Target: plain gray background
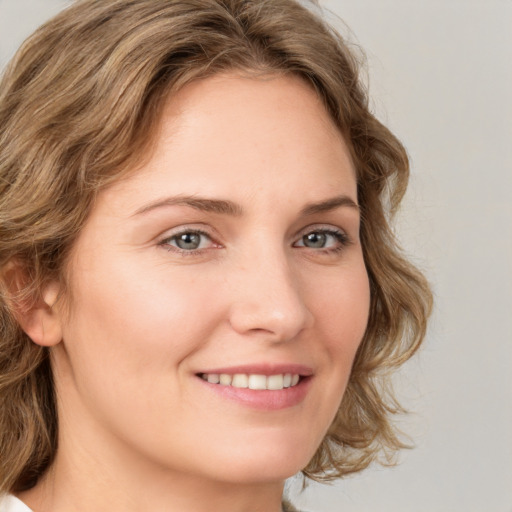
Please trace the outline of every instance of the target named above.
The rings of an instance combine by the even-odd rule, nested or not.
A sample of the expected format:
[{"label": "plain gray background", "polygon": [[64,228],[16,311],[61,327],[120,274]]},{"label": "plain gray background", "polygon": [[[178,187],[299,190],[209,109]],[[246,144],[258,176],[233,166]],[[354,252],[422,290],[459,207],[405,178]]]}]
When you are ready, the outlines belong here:
[{"label": "plain gray background", "polygon": [[[342,32],[365,49],[368,60],[369,84],[375,112],[404,141],[412,160],[412,180],[396,227],[404,246],[432,281],[436,303],[429,334],[421,354],[397,376],[397,389],[413,413],[400,422],[415,440],[416,449],[402,453],[400,466],[391,469],[376,467],[331,486],[312,485],[294,500],[311,512],[512,512],[512,94],[512,0],[325,0],[321,3],[341,17],[350,29],[335,21]],[[0,67],[4,66],[17,47],[37,26],[67,4],[62,0],[0,0]],[[296,493],[298,484],[292,482],[291,491]]]}]

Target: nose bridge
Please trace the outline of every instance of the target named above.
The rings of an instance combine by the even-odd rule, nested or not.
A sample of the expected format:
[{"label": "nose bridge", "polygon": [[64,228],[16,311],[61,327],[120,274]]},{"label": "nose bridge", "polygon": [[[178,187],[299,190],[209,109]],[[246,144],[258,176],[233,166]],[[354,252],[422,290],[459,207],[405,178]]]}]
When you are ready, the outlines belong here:
[{"label": "nose bridge", "polygon": [[235,293],[231,307],[230,321],[233,328],[240,333],[260,333],[265,337],[270,338],[274,341],[285,341],[293,338],[310,322],[311,316],[301,289],[301,285],[297,269],[286,253],[286,248],[282,244],[258,244],[258,249],[250,250],[250,256],[244,254],[241,258],[234,276],[233,289]]}]

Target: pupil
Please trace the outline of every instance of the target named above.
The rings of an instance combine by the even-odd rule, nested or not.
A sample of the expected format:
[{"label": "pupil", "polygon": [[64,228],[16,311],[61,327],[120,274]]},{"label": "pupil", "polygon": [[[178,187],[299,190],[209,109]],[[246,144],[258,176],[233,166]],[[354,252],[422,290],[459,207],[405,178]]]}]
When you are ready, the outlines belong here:
[{"label": "pupil", "polygon": [[323,233],[310,233],[304,237],[304,244],[309,247],[318,248],[322,248],[325,246],[326,240],[326,235]]},{"label": "pupil", "polygon": [[177,244],[180,249],[197,249],[200,244],[200,235],[193,233],[187,233],[180,235],[177,239]]}]

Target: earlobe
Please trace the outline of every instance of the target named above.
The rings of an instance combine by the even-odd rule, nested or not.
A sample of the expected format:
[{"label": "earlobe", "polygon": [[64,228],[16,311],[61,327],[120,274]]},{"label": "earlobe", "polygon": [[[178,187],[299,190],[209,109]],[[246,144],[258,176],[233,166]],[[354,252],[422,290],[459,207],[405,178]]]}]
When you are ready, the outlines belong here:
[{"label": "earlobe", "polygon": [[37,297],[28,296],[26,292],[27,284],[26,273],[20,264],[11,264],[2,273],[2,284],[6,289],[10,307],[22,330],[38,345],[50,347],[58,344],[62,338],[62,333],[60,312],[56,305],[60,289],[59,283],[53,282],[45,286],[41,295]]}]

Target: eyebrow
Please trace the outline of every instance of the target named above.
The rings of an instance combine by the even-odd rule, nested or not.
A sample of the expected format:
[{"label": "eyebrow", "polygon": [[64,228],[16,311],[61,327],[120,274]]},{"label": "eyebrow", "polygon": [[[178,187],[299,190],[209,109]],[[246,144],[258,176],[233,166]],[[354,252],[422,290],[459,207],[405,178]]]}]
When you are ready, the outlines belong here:
[{"label": "eyebrow", "polygon": [[243,214],[243,210],[241,206],[231,201],[227,200],[205,198],[194,196],[174,196],[155,201],[139,209],[135,213],[135,215],[143,214],[162,207],[173,206],[187,206],[203,212],[214,213],[233,216],[240,216]]},{"label": "eyebrow", "polygon": [[307,204],[301,211],[301,215],[308,216],[320,213],[331,211],[341,207],[348,207],[357,210],[359,213],[359,206],[351,197],[344,195],[339,196],[335,197],[317,203],[313,203]]},{"label": "eyebrow", "polygon": [[[234,216],[242,216],[244,212],[242,206],[230,200],[206,198],[195,196],[173,196],[157,200],[138,209],[134,215],[141,215],[162,207],[175,206],[187,206],[203,212]],[[352,199],[349,196],[341,195],[320,202],[307,204],[299,213],[304,216],[309,216],[334,210],[341,207],[348,207],[359,211],[359,205]]]}]

